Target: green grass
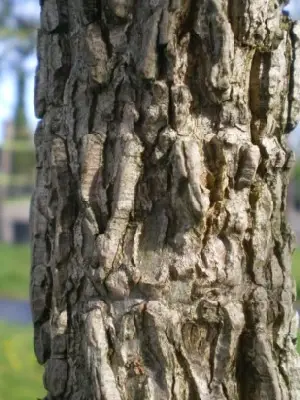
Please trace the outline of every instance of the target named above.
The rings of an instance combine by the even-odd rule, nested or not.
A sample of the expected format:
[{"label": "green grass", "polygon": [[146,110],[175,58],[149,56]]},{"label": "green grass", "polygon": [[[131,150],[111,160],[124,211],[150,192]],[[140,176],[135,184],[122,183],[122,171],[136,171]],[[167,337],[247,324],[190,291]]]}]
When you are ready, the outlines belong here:
[{"label": "green grass", "polygon": [[43,368],[36,362],[33,350],[33,335],[32,328],[29,326],[9,324],[0,322],[0,399],[19,400],[35,400],[44,396],[45,392],[42,382],[42,378]]},{"label": "green grass", "polygon": [[30,196],[23,196],[21,197],[13,197],[7,198],[4,200],[4,204],[12,204],[26,202],[30,201]]},{"label": "green grass", "polygon": [[9,245],[0,243],[0,297],[16,298],[21,299],[27,299],[29,294],[29,284],[30,262],[30,254],[29,245]]}]

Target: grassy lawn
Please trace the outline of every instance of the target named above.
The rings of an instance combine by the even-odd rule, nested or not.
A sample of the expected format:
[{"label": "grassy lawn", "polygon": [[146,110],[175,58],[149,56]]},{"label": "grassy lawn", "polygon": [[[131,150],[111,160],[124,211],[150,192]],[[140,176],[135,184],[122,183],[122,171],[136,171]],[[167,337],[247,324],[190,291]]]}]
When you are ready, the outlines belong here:
[{"label": "grassy lawn", "polygon": [[26,202],[30,201],[30,197],[26,196],[22,196],[24,197],[17,197],[7,198],[4,200],[4,204],[10,204]]},{"label": "grassy lawn", "polygon": [[36,362],[33,350],[33,334],[31,326],[7,324],[0,321],[0,399],[19,400],[35,400],[44,396],[45,392],[42,382],[42,378],[43,368]]},{"label": "grassy lawn", "polygon": [[30,260],[30,254],[29,245],[9,245],[0,243],[0,297],[17,298],[17,299],[28,298],[29,292],[29,282]]}]

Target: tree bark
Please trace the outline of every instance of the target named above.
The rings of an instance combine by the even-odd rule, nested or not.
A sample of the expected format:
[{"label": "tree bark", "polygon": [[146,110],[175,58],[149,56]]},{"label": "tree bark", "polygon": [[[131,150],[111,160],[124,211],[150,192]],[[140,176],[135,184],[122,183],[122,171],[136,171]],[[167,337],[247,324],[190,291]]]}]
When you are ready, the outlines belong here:
[{"label": "tree bark", "polygon": [[282,21],[278,1],[255,0],[142,0],[65,1],[43,0],[38,39],[38,66],[36,78],[35,109],[40,120],[35,135],[37,154],[37,181],[32,203],[32,259],[31,292],[36,357],[45,367],[44,380],[48,399],[97,400],[234,400],[296,400],[300,398],[300,363],[295,347],[298,323],[293,307],[295,289],[291,274],[291,256],[293,237],[285,219],[285,210],[288,176],[293,157],[285,143],[286,133],[295,125],[299,114],[300,78],[295,72],[299,65],[299,27]]}]

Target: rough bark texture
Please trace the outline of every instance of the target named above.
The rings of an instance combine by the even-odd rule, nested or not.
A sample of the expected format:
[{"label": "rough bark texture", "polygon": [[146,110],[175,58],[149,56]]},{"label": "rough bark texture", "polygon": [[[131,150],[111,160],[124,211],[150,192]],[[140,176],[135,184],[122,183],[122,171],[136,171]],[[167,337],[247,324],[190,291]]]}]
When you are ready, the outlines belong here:
[{"label": "rough bark texture", "polygon": [[295,125],[300,109],[300,77],[294,71],[300,68],[299,27],[282,22],[278,0],[72,0],[43,0],[38,44],[39,65],[36,78],[35,109],[40,120],[35,136],[37,155],[37,183],[32,202],[32,263],[31,296],[35,334],[35,351],[38,361],[45,365],[45,386],[48,392],[47,399],[98,400],[234,400],[300,400],[300,366],[295,347],[298,324],[292,305],[295,295],[291,272],[292,235],[285,219],[285,203],[289,169],[293,158],[285,143],[285,133]]}]

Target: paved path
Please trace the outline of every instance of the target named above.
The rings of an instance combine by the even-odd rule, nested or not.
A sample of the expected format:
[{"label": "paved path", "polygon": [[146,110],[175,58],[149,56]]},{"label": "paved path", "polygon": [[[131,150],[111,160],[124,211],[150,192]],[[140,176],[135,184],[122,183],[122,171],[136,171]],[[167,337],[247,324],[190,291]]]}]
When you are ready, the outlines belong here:
[{"label": "paved path", "polygon": [[4,321],[8,322],[26,324],[31,324],[32,322],[30,306],[28,301],[16,300],[0,299],[0,321]]}]

